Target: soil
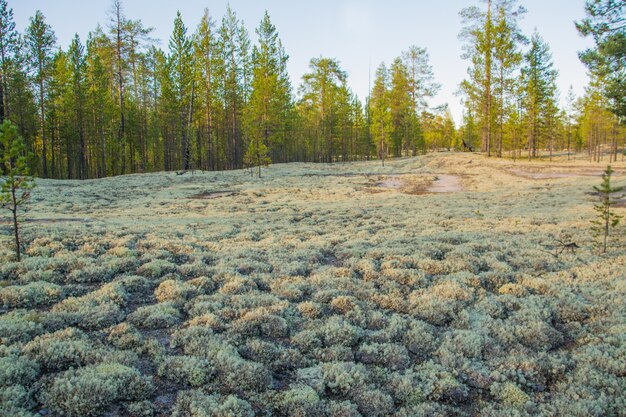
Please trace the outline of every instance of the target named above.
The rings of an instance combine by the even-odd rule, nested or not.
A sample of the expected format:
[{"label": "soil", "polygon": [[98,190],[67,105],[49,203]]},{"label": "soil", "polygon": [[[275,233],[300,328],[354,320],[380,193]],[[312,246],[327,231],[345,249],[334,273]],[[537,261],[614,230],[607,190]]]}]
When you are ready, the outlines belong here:
[{"label": "soil", "polygon": [[436,180],[432,183],[430,185],[426,190],[427,193],[445,193],[458,192],[463,190],[460,177],[455,175],[450,175],[446,174],[444,175],[438,175]]},{"label": "soil", "polygon": [[190,198],[193,199],[212,199],[230,196],[234,195],[236,193],[233,191],[216,191],[212,192],[208,191],[205,191],[191,196]]}]

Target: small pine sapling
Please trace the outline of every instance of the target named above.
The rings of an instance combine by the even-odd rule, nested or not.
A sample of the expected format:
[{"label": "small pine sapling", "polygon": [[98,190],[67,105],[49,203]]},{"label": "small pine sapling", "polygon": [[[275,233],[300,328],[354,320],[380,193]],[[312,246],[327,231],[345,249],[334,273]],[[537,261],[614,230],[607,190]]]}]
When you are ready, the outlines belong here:
[{"label": "small pine sapling", "polygon": [[611,178],[614,171],[609,165],[602,176],[602,182],[600,186],[593,186],[599,197],[599,202],[593,207],[597,214],[597,218],[591,221],[594,225],[592,229],[595,235],[600,241],[599,245],[602,249],[602,253],[606,253],[607,247],[607,243],[610,232],[610,230],[618,225],[621,217],[616,215],[612,210],[612,206],[616,204],[613,198],[614,194],[621,192],[625,187],[611,187]]},{"label": "small pine sapling", "polygon": [[271,163],[271,159],[269,156],[269,150],[267,146],[261,140],[257,139],[251,141],[249,145],[248,149],[244,157],[244,165],[250,169],[251,177],[254,173],[254,168],[258,169],[257,173],[259,178],[261,178],[261,169],[263,166],[268,167]]},{"label": "small pine sapling", "polygon": [[12,214],[14,232],[16,257],[18,262],[21,261],[21,252],[19,230],[18,209],[26,203],[30,196],[30,191],[34,186],[34,181],[30,174],[28,163],[31,156],[27,150],[23,138],[18,134],[16,126],[12,124],[9,120],[5,120],[0,126],[0,206],[9,210]]}]

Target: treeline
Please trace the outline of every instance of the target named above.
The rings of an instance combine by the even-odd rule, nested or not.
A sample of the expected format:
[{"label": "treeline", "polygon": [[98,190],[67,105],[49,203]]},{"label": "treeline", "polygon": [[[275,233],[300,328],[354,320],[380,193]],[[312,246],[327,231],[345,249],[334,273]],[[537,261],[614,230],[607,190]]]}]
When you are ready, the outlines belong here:
[{"label": "treeline", "polygon": [[[12,11],[5,0],[0,0],[0,31],[2,103],[0,119],[9,119],[16,124],[34,156],[33,170],[38,176],[58,178],[89,178],[161,170],[222,170],[265,165],[270,162],[310,161],[327,162],[384,157],[377,148],[379,109],[362,103],[348,87],[346,74],[337,60],[321,57],[312,59],[296,95],[287,72],[288,57],[267,12],[256,29],[257,41],[253,42],[243,23],[230,7],[218,23],[206,10],[197,28],[191,32],[178,12],[166,51],[159,49],[151,36],[153,29],[125,16],[120,0],[113,0],[106,26],[97,26],[83,42],[76,34],[66,51],[58,47],[54,31],[37,10],[24,34],[16,32]],[[392,67],[390,102],[393,128],[383,128],[391,143],[381,151],[395,155],[423,153],[429,145],[428,138],[454,134],[453,123],[443,110],[427,111],[425,101],[436,89],[426,50],[412,46]],[[379,105],[380,94],[372,98]]]},{"label": "treeline", "polygon": [[[446,105],[431,109],[427,102],[438,90],[426,50],[413,45],[388,65],[379,65],[369,96],[363,102],[349,89],[347,75],[336,58],[314,57],[298,88],[292,86],[287,70],[288,56],[267,11],[256,29],[255,42],[230,6],[219,21],[206,10],[198,26],[190,31],[178,12],[166,50],[158,48],[152,36],[153,29],[125,16],[120,0],[113,0],[106,24],[91,31],[83,42],[77,34],[65,51],[58,46],[54,31],[38,10],[23,33],[17,32],[8,0],[0,0],[0,122],[7,118],[15,124],[34,156],[32,170],[37,176],[59,178],[86,178],[164,170],[224,170],[295,161],[332,162],[414,155],[431,150],[481,150],[491,156],[534,157],[549,153],[586,151],[596,161],[609,151],[615,159],[624,142],[623,115],[614,110],[624,107],[622,85],[611,80],[612,74],[623,74],[623,67],[609,66],[599,51],[614,50],[614,43],[580,55],[590,67],[593,80],[583,97],[577,98],[569,91],[566,108],[560,108],[554,67],[549,47],[536,32],[528,39],[517,26],[526,11],[513,0],[488,0],[484,6],[462,10],[465,57],[469,62],[468,77],[459,88],[465,107],[462,124],[458,130]],[[580,32],[601,39],[607,31],[595,36],[596,26],[603,30],[602,13],[587,12],[596,19],[579,23]],[[622,16],[623,3],[590,0],[588,7],[601,7],[605,3],[614,8],[611,16]],[[623,25],[616,27],[623,38]]]},{"label": "treeline", "polygon": [[[592,80],[583,97],[576,98],[571,87],[567,93],[565,109],[559,106],[559,92],[556,83],[558,73],[555,68],[549,46],[536,31],[529,37],[522,33],[517,23],[527,11],[514,0],[487,0],[483,8],[475,6],[464,9],[460,12],[464,25],[459,37],[464,41],[464,58],[469,61],[468,76],[459,87],[465,107],[463,122],[459,134],[463,142],[490,155],[535,158],[542,153],[551,157],[554,153],[587,151],[591,159],[599,161],[603,155],[609,154],[609,160],[617,160],[619,149],[623,149],[625,142],[625,131],[621,124],[626,118],[623,110],[624,92],[610,83],[613,75],[623,78],[624,64],[624,1],[591,0],[586,3],[588,19],[576,25],[582,35],[606,36],[613,30],[618,39],[613,38],[610,46],[596,49],[594,53],[612,51],[619,68],[594,65],[589,67]],[[581,52],[581,59],[589,66],[591,51]],[[612,28],[606,22],[616,18]],[[596,29],[585,31],[585,24]]]}]

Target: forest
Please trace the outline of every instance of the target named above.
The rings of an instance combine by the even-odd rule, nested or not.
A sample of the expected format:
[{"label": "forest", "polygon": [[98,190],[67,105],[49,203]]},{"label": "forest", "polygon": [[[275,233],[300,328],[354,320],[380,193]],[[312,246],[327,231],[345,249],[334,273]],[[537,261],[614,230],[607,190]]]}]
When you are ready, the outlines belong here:
[{"label": "forest", "polygon": [[[174,19],[174,29],[164,50],[157,47],[150,28],[126,15],[121,0],[113,0],[104,25],[98,25],[82,41],[77,34],[66,50],[58,46],[54,30],[38,10],[23,33],[17,32],[10,5],[4,0],[0,2],[0,121],[12,120],[33,155],[32,173],[45,178],[86,179],[133,173],[178,170],[224,170],[295,161],[328,162],[379,159],[422,154],[435,150],[473,150],[498,157],[529,158],[561,152],[587,152],[592,161],[609,152],[613,161],[624,147],[623,59],[610,60],[622,46],[624,19],[619,2],[606,2],[608,9],[601,14],[604,2],[590,2],[589,18],[576,24],[581,35],[597,38],[605,48],[581,52],[581,59],[589,65],[591,80],[582,97],[576,97],[572,91],[557,91],[555,70],[550,48],[539,33],[523,34],[518,24],[527,11],[514,0],[491,1],[459,11],[463,24],[459,33],[468,67],[467,76],[458,89],[466,110],[458,128],[446,105],[430,108],[428,101],[439,89],[426,48],[410,45],[392,62],[379,64],[369,94],[363,102],[350,90],[348,77],[337,57],[313,57],[298,87],[293,85],[286,68],[289,56],[267,11],[255,31],[258,42],[253,42],[247,29],[230,6],[223,17],[211,16],[207,8],[197,28],[188,28],[179,12]],[[566,95],[565,106],[560,106],[560,95]]]}]

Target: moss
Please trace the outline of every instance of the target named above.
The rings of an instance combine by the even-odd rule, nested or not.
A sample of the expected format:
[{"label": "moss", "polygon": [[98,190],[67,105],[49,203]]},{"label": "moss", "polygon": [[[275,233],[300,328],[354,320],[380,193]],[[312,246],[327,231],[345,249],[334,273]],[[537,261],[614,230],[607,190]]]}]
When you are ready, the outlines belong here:
[{"label": "moss", "polygon": [[169,279],[161,282],[154,292],[156,298],[158,302],[163,303],[161,302],[183,303],[194,294],[196,287],[187,283],[180,281]]},{"label": "moss", "polygon": [[103,354],[102,350],[89,341],[88,336],[78,329],[72,328],[68,328],[56,332],[39,336],[24,346],[23,353],[30,358],[34,360],[44,368],[49,371],[56,371],[63,370],[73,367],[79,367],[97,361]]},{"label": "moss", "polygon": [[514,407],[518,407],[524,405],[530,398],[527,394],[516,385],[512,383],[508,382],[503,384],[494,384],[491,389],[492,394],[496,396],[501,403],[506,406]]},{"label": "moss", "polygon": [[280,393],[276,401],[276,407],[278,415],[288,417],[305,417],[321,415],[323,409],[323,405],[319,396],[315,390],[306,385],[295,385]]},{"label": "moss", "polygon": [[208,395],[201,391],[195,390],[190,391],[182,391],[178,393],[177,399],[172,412],[172,417],[185,417],[189,416],[196,417],[254,417],[254,412],[248,402],[234,396],[229,396],[222,398],[212,395]]},{"label": "moss", "polygon": [[40,373],[40,368],[37,362],[21,356],[9,355],[11,356],[0,357],[0,387],[7,387],[13,385],[27,386],[33,383],[38,377]]},{"label": "moss", "polygon": [[133,326],[127,323],[122,323],[111,328],[108,333],[107,341],[116,347],[122,349],[135,349],[141,346],[143,341],[143,337],[139,331]]},{"label": "moss", "polygon": [[205,385],[211,380],[214,375],[214,366],[207,360],[191,356],[166,356],[159,366],[157,372],[159,376],[169,379],[173,381],[195,387],[200,387]]},{"label": "moss", "polygon": [[0,315],[0,345],[9,345],[16,342],[27,342],[37,335],[43,333],[44,330],[38,313],[26,310],[15,310],[10,312]]},{"label": "moss", "polygon": [[356,356],[359,361],[366,364],[371,364],[384,367],[393,370],[398,370],[405,369],[410,365],[410,360],[407,349],[403,346],[398,344],[387,344],[374,343],[372,344],[364,344],[360,346]]},{"label": "moss", "polygon": [[142,328],[153,329],[170,327],[179,323],[180,323],[182,316],[178,308],[177,308],[171,303],[166,303],[157,304],[139,307],[139,308],[128,316],[128,321],[135,326]]},{"label": "moss", "polygon": [[143,264],[139,269],[138,267],[137,273],[146,277],[151,278],[158,278],[162,277],[167,274],[174,272],[177,268],[176,264],[173,263],[166,260],[159,259],[155,259]]},{"label": "moss", "polygon": [[28,389],[21,385],[10,385],[12,386],[0,387],[0,415],[6,416],[35,417],[39,415],[31,411],[35,404]]},{"label": "moss", "polygon": [[369,379],[369,374],[364,366],[360,364],[356,364],[349,362],[334,362],[325,364],[322,367],[323,380],[326,387],[333,393],[337,395],[348,395],[353,394],[362,389]]},{"label": "moss", "polygon": [[0,302],[6,307],[12,308],[21,307],[32,307],[54,303],[61,299],[64,295],[63,288],[58,285],[46,282],[34,282],[29,284],[5,287],[0,289]]},{"label": "moss", "polygon": [[86,367],[76,370],[67,371],[55,377],[49,386],[44,389],[43,398],[44,404],[55,412],[70,417],[96,416],[107,410],[109,406],[120,401],[135,401],[145,399],[152,391],[152,385],[150,378],[143,376],[135,369],[113,363]]}]

